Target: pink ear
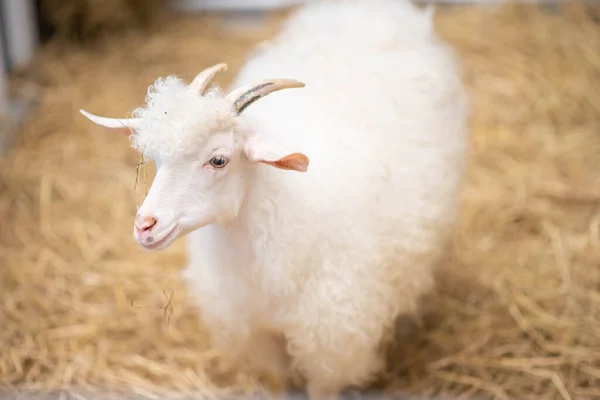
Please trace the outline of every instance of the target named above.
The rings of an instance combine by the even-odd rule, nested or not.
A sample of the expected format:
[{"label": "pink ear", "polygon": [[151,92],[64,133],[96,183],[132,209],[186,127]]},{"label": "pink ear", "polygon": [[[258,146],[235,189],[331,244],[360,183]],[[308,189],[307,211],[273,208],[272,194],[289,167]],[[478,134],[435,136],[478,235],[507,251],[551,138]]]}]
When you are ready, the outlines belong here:
[{"label": "pink ear", "polygon": [[275,142],[256,134],[247,140],[244,148],[246,155],[250,161],[263,163],[269,165],[282,169],[289,170],[293,170],[301,172],[306,172],[308,167],[309,161],[308,157],[300,153],[291,153],[280,146]]}]

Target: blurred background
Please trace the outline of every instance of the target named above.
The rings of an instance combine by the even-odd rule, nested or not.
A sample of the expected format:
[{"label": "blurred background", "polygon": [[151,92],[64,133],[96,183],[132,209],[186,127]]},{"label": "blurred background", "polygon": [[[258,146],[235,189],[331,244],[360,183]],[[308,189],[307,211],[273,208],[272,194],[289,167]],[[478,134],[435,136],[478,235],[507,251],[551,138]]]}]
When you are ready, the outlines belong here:
[{"label": "blurred background", "polygon": [[[0,333],[0,388],[10,399],[25,391],[73,396],[84,394],[129,393],[145,398],[175,398],[183,395],[248,397],[260,387],[276,385],[242,365],[228,365],[208,345],[202,324],[190,304],[178,273],[186,265],[182,239],[162,254],[142,253],[131,237],[132,219],[152,180],[154,165],[144,165],[125,139],[105,133],[77,113],[81,107],[100,115],[125,116],[142,103],[148,86],[159,76],[175,74],[189,81],[203,68],[225,61],[230,67],[214,81],[226,87],[257,44],[270,38],[294,7],[309,0],[2,0],[0,10]],[[471,123],[473,138],[461,215],[450,254],[439,272],[437,289],[425,299],[422,316],[408,324],[389,354],[390,367],[374,387],[373,392],[433,399],[600,399],[600,8],[599,1],[488,2],[490,1],[419,1],[436,5],[435,30],[458,51],[474,108]]]}]

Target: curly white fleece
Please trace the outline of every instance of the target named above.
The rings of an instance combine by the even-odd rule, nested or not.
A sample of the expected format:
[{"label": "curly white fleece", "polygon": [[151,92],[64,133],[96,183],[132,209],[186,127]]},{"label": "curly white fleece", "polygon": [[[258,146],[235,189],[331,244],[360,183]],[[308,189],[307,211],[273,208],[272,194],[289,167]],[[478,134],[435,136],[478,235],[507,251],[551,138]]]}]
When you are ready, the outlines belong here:
[{"label": "curly white fleece", "polygon": [[210,89],[205,95],[201,96],[190,90],[187,83],[177,76],[169,76],[165,78],[159,78],[150,86],[146,99],[146,105],[133,111],[133,117],[142,119],[142,125],[131,137],[131,141],[134,148],[143,153],[146,158],[153,159],[159,158],[163,160],[177,158],[187,158],[197,153],[203,146],[209,135],[216,132],[230,130],[236,122],[234,118],[230,103],[226,101],[220,89],[216,87]]},{"label": "curly white fleece", "polygon": [[272,77],[289,77],[306,83],[306,88],[273,94],[251,105],[242,116],[257,132],[291,150],[307,154],[311,166],[305,175],[259,166],[254,172],[237,219],[227,226],[211,225],[188,234],[189,262],[186,275],[216,346],[254,353],[254,359],[279,370],[284,345],[262,346],[272,330],[285,337],[286,349],[292,358],[291,369],[306,378],[311,399],[323,399],[344,387],[365,383],[382,368],[385,359],[378,350],[399,315],[413,312],[421,295],[432,288],[432,269],[439,263],[457,214],[469,134],[467,122],[470,107],[453,51],[434,35],[430,13],[421,11],[408,2],[393,0],[346,1],[307,5],[289,19],[282,32],[249,59],[232,86]]}]

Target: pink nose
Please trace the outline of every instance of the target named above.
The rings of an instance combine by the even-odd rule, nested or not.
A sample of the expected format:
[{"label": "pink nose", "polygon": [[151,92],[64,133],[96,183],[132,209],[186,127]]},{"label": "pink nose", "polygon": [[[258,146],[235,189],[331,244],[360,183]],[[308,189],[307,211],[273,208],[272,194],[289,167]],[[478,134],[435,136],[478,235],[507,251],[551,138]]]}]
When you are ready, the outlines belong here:
[{"label": "pink nose", "polygon": [[157,222],[156,218],[152,217],[144,216],[137,216],[135,220],[134,225],[138,232],[142,233],[143,232],[151,230],[153,226],[155,226]]}]

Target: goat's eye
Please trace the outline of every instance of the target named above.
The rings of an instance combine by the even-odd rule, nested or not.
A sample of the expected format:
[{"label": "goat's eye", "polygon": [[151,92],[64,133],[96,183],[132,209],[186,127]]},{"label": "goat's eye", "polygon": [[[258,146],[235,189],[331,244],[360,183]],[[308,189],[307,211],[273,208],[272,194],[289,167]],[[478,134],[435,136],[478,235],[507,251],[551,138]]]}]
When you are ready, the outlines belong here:
[{"label": "goat's eye", "polygon": [[211,159],[210,162],[211,165],[216,168],[222,168],[227,165],[228,161],[228,159],[223,156],[216,156]]}]

